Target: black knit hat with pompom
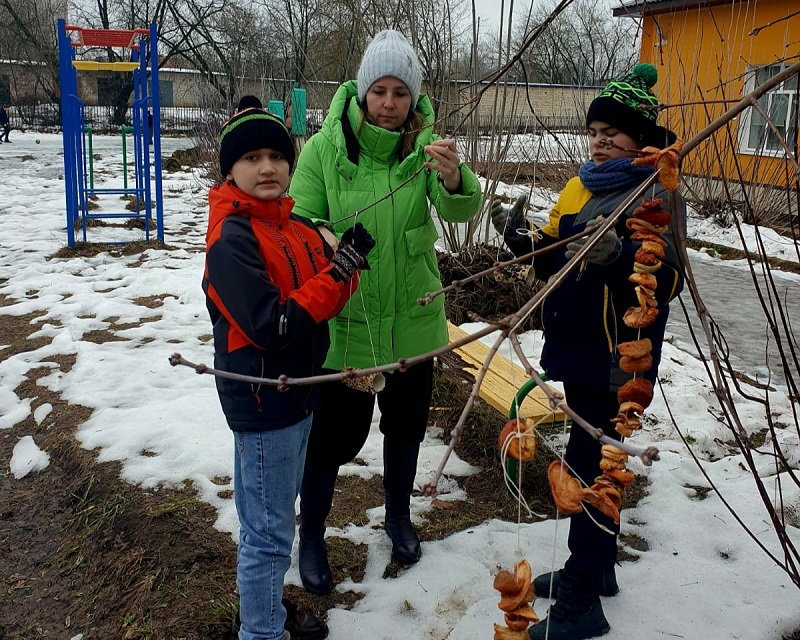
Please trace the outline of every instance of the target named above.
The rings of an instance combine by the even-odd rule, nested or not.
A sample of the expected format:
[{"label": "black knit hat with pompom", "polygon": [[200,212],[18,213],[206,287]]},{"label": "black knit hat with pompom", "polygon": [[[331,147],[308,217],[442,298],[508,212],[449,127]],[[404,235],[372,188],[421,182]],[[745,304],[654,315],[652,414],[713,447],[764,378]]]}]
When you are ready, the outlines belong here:
[{"label": "black knit hat with pompom", "polygon": [[658,100],[652,90],[658,79],[657,69],[652,64],[642,63],[633,68],[632,72],[620,79],[609,82],[591,103],[586,116],[586,127],[594,121],[604,122],[620,130],[644,146],[654,146],[661,148],[673,143],[676,138],[674,133],[657,125],[657,110]]}]

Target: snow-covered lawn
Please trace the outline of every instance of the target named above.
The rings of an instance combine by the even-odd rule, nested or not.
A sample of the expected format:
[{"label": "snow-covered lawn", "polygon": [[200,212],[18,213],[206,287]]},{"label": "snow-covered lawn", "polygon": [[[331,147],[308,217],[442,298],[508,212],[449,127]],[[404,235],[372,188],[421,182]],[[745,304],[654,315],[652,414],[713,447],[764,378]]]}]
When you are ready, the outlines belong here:
[{"label": "snow-covered lawn", "polygon": [[[0,430],[21,423],[32,411],[31,400],[21,401],[13,391],[31,368],[45,366],[57,354],[76,354],[76,364],[65,374],[56,367],[39,383],[95,411],[75,435],[86,449],[97,449],[98,461],[119,460],[126,481],[145,487],[192,482],[202,498],[218,511],[215,527],[236,537],[238,525],[234,506],[218,479],[232,476],[232,439],[218,404],[212,378],[169,366],[167,357],[176,350],[194,362],[213,362],[210,328],[201,287],[206,210],[205,195],[191,171],[164,175],[165,240],[176,249],[126,256],[102,254],[95,257],[49,258],[66,243],[61,140],[56,134],[14,133],[12,145],[0,145],[0,174],[3,178],[0,206],[0,294],[9,299],[0,314],[38,314],[35,336],[52,338],[47,345],[0,362]],[[769,517],[740,458],[720,444],[732,439],[725,426],[716,419],[716,402],[699,358],[674,344],[665,344],[661,375],[665,396],[657,392],[644,430],[636,434],[636,444],[654,443],[662,452],[661,461],[646,469],[633,459],[633,470],[650,478],[649,494],[636,508],[622,512],[622,530],[644,539],[650,548],[618,569],[621,594],[602,603],[612,627],[609,640],[672,638],[767,640],[800,627],[800,590],[752,541],[714,493],[698,501],[696,488],[709,486],[668,416],[668,406],[684,435],[690,435],[696,451],[714,453],[702,466],[740,517],[770,552],[781,555]],[[373,526],[382,522],[383,508],[370,510],[368,524],[328,532],[370,545],[365,580],[340,586],[365,595],[351,610],[330,610],[331,640],[485,640],[502,619],[492,581],[498,567],[509,568],[525,557],[536,572],[559,567],[566,557],[566,520],[515,524],[494,519],[440,541],[424,543],[421,563],[391,579],[381,577],[391,548],[387,536]],[[17,433],[21,441],[8,465],[19,482],[35,482],[37,475],[47,473],[47,452],[39,452],[25,433]],[[96,178],[116,185],[121,179],[121,143],[118,137],[95,136]],[[344,466],[341,473],[365,476],[382,473],[381,436],[375,429],[360,457],[367,466]],[[436,429],[431,429],[423,447],[417,480],[422,485],[440,461],[444,446]],[[793,545],[800,545],[800,491],[790,480],[781,483]],[[443,499],[465,498],[452,477],[471,473],[470,465],[452,458],[442,485]],[[760,406],[734,395],[748,433],[765,427]],[[776,421],[794,425],[786,387],[768,394]],[[771,455],[760,456],[759,473],[773,497],[782,478]],[[689,234],[725,245],[728,235],[704,221],[692,220]],[[797,429],[792,425],[778,434],[795,470],[800,464]],[[770,236],[768,248],[785,259],[793,259],[788,240]],[[36,408],[35,421],[59,429],[59,415],[42,406]],[[541,334],[524,335],[524,347],[535,363],[541,345]],[[110,330],[119,340],[99,344],[85,339],[89,331]],[[538,192],[533,203],[545,213],[555,194]],[[164,155],[189,145],[187,140],[164,139]],[[412,502],[415,514],[430,508],[429,498],[419,497]],[[549,600],[535,602],[537,613],[544,618]],[[300,584],[295,564],[287,577],[290,583]],[[510,197],[522,192],[522,187],[500,187]]]}]

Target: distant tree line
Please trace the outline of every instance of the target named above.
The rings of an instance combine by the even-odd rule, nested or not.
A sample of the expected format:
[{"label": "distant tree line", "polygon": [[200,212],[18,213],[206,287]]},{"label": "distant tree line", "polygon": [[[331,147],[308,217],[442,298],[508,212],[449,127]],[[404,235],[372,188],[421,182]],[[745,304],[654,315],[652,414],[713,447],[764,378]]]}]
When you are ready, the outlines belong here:
[{"label": "distant tree line", "polygon": [[[58,100],[58,63],[56,19],[69,13],[69,22],[91,28],[118,29],[143,28],[155,21],[159,29],[159,64],[197,69],[206,75],[212,97],[225,107],[236,103],[245,78],[282,78],[302,86],[308,79],[342,81],[355,77],[361,54],[374,32],[391,27],[404,32],[418,50],[434,103],[453,101],[446,88],[451,79],[482,78],[514,54],[529,32],[548,17],[556,3],[546,0],[504,17],[501,33],[488,31],[473,21],[471,0],[146,0],[134,3],[123,0],[0,0],[7,34],[0,44],[0,58],[37,63],[36,95],[49,95],[54,103]],[[576,0],[547,27],[508,76],[510,80],[562,84],[598,85],[628,66],[637,55],[637,24],[630,19],[613,19],[605,0]],[[121,123],[133,88],[131,74],[116,74],[111,88],[116,108],[115,116]],[[111,49],[85,51],[83,55],[109,61],[125,59],[128,52]]]}]

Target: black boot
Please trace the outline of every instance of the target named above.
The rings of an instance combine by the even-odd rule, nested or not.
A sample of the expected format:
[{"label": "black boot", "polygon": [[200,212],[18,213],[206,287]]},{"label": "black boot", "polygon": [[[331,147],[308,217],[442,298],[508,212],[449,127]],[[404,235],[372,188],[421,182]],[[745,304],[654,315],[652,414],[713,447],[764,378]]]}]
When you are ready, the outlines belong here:
[{"label": "black boot", "polygon": [[[564,568],[557,571],[545,573],[538,576],[533,580],[534,591],[537,597],[548,598],[557,593]],[[599,584],[597,586],[597,591],[600,596],[607,597],[613,597],[619,593],[619,589],[615,573],[615,569],[613,566],[609,569],[604,571],[601,575]]]},{"label": "black boot", "polygon": [[338,472],[338,467],[320,467],[307,457],[301,489],[299,540],[299,572],[303,585],[309,592],[319,595],[328,594],[333,588],[333,581],[324,539],[325,529],[325,521],[331,509],[334,488]]},{"label": "black boot", "polygon": [[593,588],[580,581],[565,570],[561,570],[559,587],[555,603],[550,608],[548,617],[529,628],[528,632],[530,640],[585,640],[605,635],[610,631],[610,627],[604,615],[598,594],[593,593]]},{"label": "black boot", "polygon": [[404,565],[409,565],[418,562],[421,556],[420,542],[410,519],[410,499],[413,487],[420,444],[386,437],[384,437],[384,481],[386,514],[385,519],[385,529],[392,542],[392,555],[395,560]]},{"label": "black boot", "polygon": [[[282,602],[287,612],[287,616],[284,628],[288,633],[291,640],[322,640],[328,636],[329,631],[327,626],[324,621],[310,614],[300,612],[296,606],[287,599],[283,597]],[[231,626],[232,635],[237,638],[241,625],[239,611],[237,610],[235,618]]]},{"label": "black boot", "polygon": [[300,612],[297,607],[287,599],[285,597],[282,602],[287,611],[287,617],[285,625],[285,629],[289,634],[292,640],[322,640],[328,636],[329,631],[325,622],[313,615]]}]

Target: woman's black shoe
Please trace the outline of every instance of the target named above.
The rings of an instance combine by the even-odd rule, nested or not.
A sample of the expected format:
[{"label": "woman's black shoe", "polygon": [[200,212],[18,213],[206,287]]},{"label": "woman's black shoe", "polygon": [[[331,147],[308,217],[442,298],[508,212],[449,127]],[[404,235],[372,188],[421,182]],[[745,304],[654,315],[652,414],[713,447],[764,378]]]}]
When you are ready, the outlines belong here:
[{"label": "woman's black shoe", "polygon": [[385,520],[385,529],[392,542],[392,556],[398,562],[404,565],[410,565],[419,561],[421,556],[421,549],[419,539],[409,517],[394,518],[387,512]]},{"label": "woman's black shoe", "polygon": [[333,588],[333,580],[330,566],[328,561],[327,550],[324,540],[303,538],[303,531],[301,526],[299,549],[299,572],[304,588],[311,593],[318,595],[324,595],[331,592]]}]

